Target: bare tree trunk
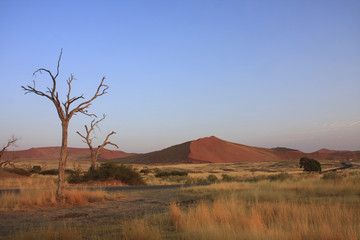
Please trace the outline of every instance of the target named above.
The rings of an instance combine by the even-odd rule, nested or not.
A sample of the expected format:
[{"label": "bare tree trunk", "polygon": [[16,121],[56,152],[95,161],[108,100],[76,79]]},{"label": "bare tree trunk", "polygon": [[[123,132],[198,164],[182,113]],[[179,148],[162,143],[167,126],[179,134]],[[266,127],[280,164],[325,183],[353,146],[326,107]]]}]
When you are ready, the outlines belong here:
[{"label": "bare tree trunk", "polygon": [[96,160],[97,162],[97,154],[98,156],[97,151],[96,149],[92,149],[91,152],[91,165],[90,169],[93,170],[95,170]]},{"label": "bare tree trunk", "polygon": [[74,79],[72,73],[70,77],[67,81],[68,89],[65,101],[64,102],[60,101],[58,93],[56,89],[57,83],[56,79],[59,74],[60,63],[62,54],[62,48],[58,61],[57,67],[57,71],[55,75],[48,69],[41,68],[35,71],[33,74],[45,72],[48,73],[51,78],[52,82],[52,87],[47,87],[47,91],[41,91],[36,89],[35,80],[33,82],[33,86],[28,85],[22,87],[25,92],[25,94],[29,93],[33,93],[46,98],[50,100],[55,105],[57,112],[62,124],[62,142],[60,155],[59,162],[59,173],[57,195],[57,201],[64,201],[65,199],[64,191],[65,183],[65,169],[68,152],[67,151],[68,127],[70,119],[77,113],[81,113],[88,116],[92,117],[97,115],[88,113],[88,109],[91,105],[94,100],[99,97],[107,93],[106,91],[109,87],[104,84],[105,77],[103,77],[95,93],[89,100],[85,100],[80,103],[75,107],[71,109],[72,104],[79,100],[84,99],[84,96],[82,95],[75,97],[71,97],[71,84]]},{"label": "bare tree trunk", "polygon": [[90,170],[94,170],[96,165],[97,160],[101,150],[107,145],[112,145],[117,148],[119,147],[115,144],[109,141],[108,140],[111,135],[116,134],[114,131],[108,134],[102,145],[100,145],[96,148],[93,148],[92,143],[94,136],[92,139],[90,136],[92,131],[93,132],[96,126],[98,128],[98,124],[105,119],[106,115],[104,113],[103,118],[97,121],[94,118],[91,123],[89,128],[87,125],[85,125],[86,135],[81,134],[78,130],[77,133],[84,139],[83,142],[87,144],[90,150],[91,158],[91,165]]},{"label": "bare tree trunk", "polygon": [[58,186],[57,193],[57,200],[61,202],[65,200],[64,190],[65,186],[65,170],[67,157],[68,153],[67,149],[68,133],[68,127],[69,123],[67,122],[63,122],[62,125],[62,143],[60,155],[59,164]]}]

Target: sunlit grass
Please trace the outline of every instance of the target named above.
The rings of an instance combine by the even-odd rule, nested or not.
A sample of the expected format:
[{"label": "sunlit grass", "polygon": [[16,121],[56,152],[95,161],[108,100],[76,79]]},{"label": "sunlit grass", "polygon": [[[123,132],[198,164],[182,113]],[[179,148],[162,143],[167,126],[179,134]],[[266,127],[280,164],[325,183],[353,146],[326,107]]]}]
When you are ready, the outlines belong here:
[{"label": "sunlit grass", "polygon": [[[104,226],[89,227],[49,226],[20,231],[17,239],[57,239],[46,236],[57,236],[63,232],[67,234],[66,238],[77,239],[194,239],[272,239],[276,240],[295,239],[325,240],[332,239],[360,239],[360,172],[352,170],[336,174],[341,177],[323,178],[323,174],[307,174],[296,176],[282,181],[278,180],[272,181],[266,179],[256,182],[221,182],[207,186],[183,188],[179,194],[195,201],[187,205],[179,205],[171,202],[167,213],[148,213],[143,216],[129,219]],[[82,200],[77,200],[77,193],[73,192],[73,199],[68,195],[69,202],[73,204],[83,204]],[[96,195],[86,197],[85,203],[96,199]],[[47,202],[52,197],[46,196]]]},{"label": "sunlit grass", "polygon": [[[24,178],[12,178],[1,180],[1,188],[8,189],[14,188],[19,189],[19,192],[5,192],[0,195],[0,210],[18,210],[25,207],[38,206],[56,206],[60,204],[56,200],[57,179],[54,177],[44,176],[36,176],[38,177]],[[108,193],[102,190],[90,190],[84,187],[83,188],[71,189],[65,189],[65,196],[65,204],[82,205],[94,202],[100,202],[110,200],[115,200],[124,197],[117,193]]]},{"label": "sunlit grass", "polygon": [[[324,180],[317,176],[304,176],[285,181],[272,181],[266,180],[254,183],[220,183],[208,186],[195,187],[183,189],[183,194],[208,196],[204,200],[188,207],[180,207],[174,203],[170,205],[168,216],[163,216],[165,224],[158,226],[153,222],[143,223],[155,227],[161,227],[162,236],[170,235],[180,239],[314,239],[358,239],[360,235],[360,175],[345,173],[341,181]],[[151,235],[153,230],[149,227],[147,234]]]}]

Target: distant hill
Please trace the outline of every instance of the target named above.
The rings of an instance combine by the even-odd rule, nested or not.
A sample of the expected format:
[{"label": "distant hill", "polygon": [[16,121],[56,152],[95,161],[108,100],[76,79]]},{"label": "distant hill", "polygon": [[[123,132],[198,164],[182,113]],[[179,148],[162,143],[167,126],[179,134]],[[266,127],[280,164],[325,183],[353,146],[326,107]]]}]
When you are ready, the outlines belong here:
[{"label": "distant hill", "polygon": [[[244,145],[230,142],[212,136],[186,142],[163,149],[163,150],[142,154],[127,153],[122,151],[118,151],[103,149],[98,160],[100,162],[112,160],[118,163],[137,164],[167,164],[190,163],[225,163],[248,162],[280,161],[291,160],[297,160],[304,156],[320,160],[346,160],[351,159],[356,160],[360,160],[360,151],[339,151],[324,149],[311,153],[305,153],[298,150],[283,147],[271,148],[263,148]],[[43,148],[32,148],[27,150],[17,151],[7,151],[4,155],[4,159],[15,158],[19,161],[34,160],[58,160],[60,151],[60,147],[45,147]],[[69,153],[68,160],[73,161],[90,161],[89,148],[69,148]]]},{"label": "distant hill", "polygon": [[281,147],[273,148],[272,149],[255,147],[234,143],[222,140],[213,136],[211,137],[207,137],[173,146],[162,150],[148,153],[135,155],[123,158],[116,159],[115,161],[119,163],[140,164],[165,164],[188,163],[225,163],[248,162],[278,161],[293,160],[297,160],[305,156],[315,158],[320,160],[325,159],[335,159],[339,160],[356,159],[360,159],[360,152],[342,151],[327,151],[325,152],[321,150],[313,153],[305,153],[298,150]]},{"label": "distant hill", "polygon": [[[6,151],[3,157],[5,159],[16,159],[16,161],[40,160],[58,160],[60,152],[60,147],[43,147],[41,148],[33,148],[25,150],[15,151]],[[68,148],[69,153],[68,156],[68,160],[73,161],[83,161],[90,160],[90,150],[87,148]],[[99,160],[107,160],[120,158],[130,156],[134,154],[116,150],[103,149],[99,156]]]}]

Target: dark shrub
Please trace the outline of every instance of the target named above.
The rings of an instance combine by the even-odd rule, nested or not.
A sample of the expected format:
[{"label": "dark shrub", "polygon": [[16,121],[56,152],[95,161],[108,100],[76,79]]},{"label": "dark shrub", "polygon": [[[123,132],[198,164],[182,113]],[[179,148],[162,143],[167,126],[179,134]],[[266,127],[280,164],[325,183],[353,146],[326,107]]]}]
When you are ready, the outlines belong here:
[{"label": "dark shrub", "polygon": [[216,176],[217,175],[210,174],[212,175],[208,175],[207,180],[208,182],[213,183],[219,180],[218,179]]},{"label": "dark shrub", "polygon": [[293,176],[287,173],[279,173],[281,174],[271,175],[266,178],[269,179],[271,181],[283,181],[288,180],[293,178]]},{"label": "dark shrub", "polygon": [[321,172],[321,164],[316,160],[305,157],[304,157],[300,159],[300,168],[304,168],[304,171],[311,172]]},{"label": "dark shrub", "polygon": [[71,172],[69,176],[67,178],[68,183],[76,184],[79,183],[84,182],[84,178],[81,174],[80,176],[80,172],[73,171],[75,172]]},{"label": "dark shrub", "polygon": [[259,175],[254,177],[251,179],[251,180],[255,182],[256,182],[262,181],[267,179],[269,178],[265,175]]},{"label": "dark shrub", "polygon": [[44,175],[58,175],[58,170],[56,169],[48,169],[50,170],[45,170],[40,172],[39,174]]},{"label": "dark shrub", "polygon": [[159,172],[155,174],[155,177],[160,178],[165,177],[169,177],[171,175],[170,172]]},{"label": "dark shrub", "polygon": [[33,166],[32,170],[31,168],[31,173],[40,173],[41,171],[41,166]]},{"label": "dark shrub", "polygon": [[130,166],[121,165],[119,166],[113,162],[107,162],[100,165],[101,166],[94,168],[96,169],[90,168],[85,174],[81,175],[80,171],[76,171],[69,176],[68,181],[73,183],[84,182],[93,180],[94,181],[118,180],[126,184],[133,185],[145,185],[145,183],[138,172],[137,172]]},{"label": "dark shrub", "polygon": [[171,174],[173,176],[186,176],[189,174],[187,172],[179,171],[171,171],[170,175]]},{"label": "dark shrub", "polygon": [[234,180],[235,179],[231,176],[227,174],[222,174],[222,180],[226,182],[230,182]]},{"label": "dark shrub", "polygon": [[159,172],[155,174],[155,177],[159,178],[163,178],[171,176],[187,176],[188,174],[187,172],[179,171],[174,171],[176,170],[169,172]]},{"label": "dark shrub", "polygon": [[151,172],[150,169],[146,168],[143,169],[139,172],[142,173],[145,175],[147,175]]}]

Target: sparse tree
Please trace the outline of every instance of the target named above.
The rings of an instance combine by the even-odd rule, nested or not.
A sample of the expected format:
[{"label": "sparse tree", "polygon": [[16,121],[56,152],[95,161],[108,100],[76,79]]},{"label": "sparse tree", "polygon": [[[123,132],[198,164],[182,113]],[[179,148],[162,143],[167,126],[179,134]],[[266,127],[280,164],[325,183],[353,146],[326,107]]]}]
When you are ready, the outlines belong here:
[{"label": "sparse tree", "polygon": [[106,139],[103,142],[103,143],[96,148],[93,147],[93,139],[96,138],[90,136],[93,131],[94,133],[95,127],[99,129],[98,124],[105,119],[106,115],[104,114],[102,118],[99,120],[93,119],[91,122],[90,126],[85,125],[86,135],[81,134],[78,130],[77,133],[78,134],[84,139],[83,142],[87,144],[90,150],[91,158],[91,165],[90,169],[93,170],[95,169],[96,162],[100,153],[101,150],[107,145],[112,145],[118,148],[118,145],[115,144],[109,141],[109,137],[114,134],[116,134],[117,133],[113,131],[107,135]]},{"label": "sparse tree", "polygon": [[88,109],[91,105],[94,100],[99,97],[107,93],[108,86],[104,84],[105,77],[103,77],[94,95],[89,99],[85,101],[83,94],[75,97],[71,97],[71,85],[74,78],[72,73],[68,80],[66,80],[68,86],[68,90],[64,101],[60,101],[58,92],[56,88],[57,86],[57,78],[59,74],[60,63],[62,55],[62,48],[58,61],[57,66],[57,70],[55,75],[49,70],[44,68],[40,68],[33,73],[34,77],[38,73],[44,72],[48,74],[52,81],[52,87],[47,87],[47,91],[41,91],[37,89],[35,83],[35,79],[33,82],[33,86],[28,85],[22,87],[26,94],[31,93],[44,97],[48,99],[53,103],[56,108],[58,116],[61,122],[62,130],[62,139],[60,155],[59,160],[59,168],[57,195],[57,201],[64,201],[65,174],[65,170],[66,162],[68,154],[67,147],[68,149],[68,129],[69,123],[71,119],[75,114],[80,113],[89,116],[96,116],[93,114],[88,113]]},{"label": "sparse tree", "polygon": [[5,167],[9,165],[10,166],[14,167],[14,166],[13,162],[9,160],[10,161],[6,161],[2,159],[3,155],[8,148],[16,144],[16,143],[19,139],[18,137],[12,136],[8,141],[3,147],[0,151],[0,167]]},{"label": "sparse tree", "polygon": [[302,157],[300,160],[299,165],[300,163],[300,168],[302,168],[305,170],[303,171],[312,172],[321,172],[322,168],[321,169],[321,165],[317,160],[308,158],[306,157]]}]

